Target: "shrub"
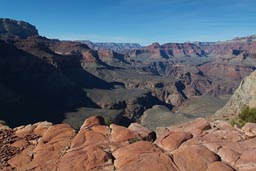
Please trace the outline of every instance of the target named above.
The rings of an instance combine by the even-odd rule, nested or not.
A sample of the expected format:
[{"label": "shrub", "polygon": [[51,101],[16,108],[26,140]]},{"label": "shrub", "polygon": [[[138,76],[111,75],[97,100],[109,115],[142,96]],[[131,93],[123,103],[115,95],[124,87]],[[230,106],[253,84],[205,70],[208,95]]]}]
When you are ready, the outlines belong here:
[{"label": "shrub", "polygon": [[137,142],[142,140],[138,138],[137,138],[132,138],[127,141],[129,141],[129,145],[130,144]]},{"label": "shrub", "polygon": [[245,121],[248,122],[256,123],[256,108],[249,108],[249,106],[245,106],[245,108],[244,106],[238,116],[239,118],[240,119]]},{"label": "shrub", "polygon": [[231,120],[231,124],[232,126],[237,125],[238,127],[242,127],[244,126],[246,122],[256,123],[256,108],[250,108],[249,106],[245,106],[240,110],[242,111],[238,114],[238,118],[236,119]]},{"label": "shrub", "polygon": [[242,127],[245,125],[246,121],[239,119],[233,119],[232,118],[231,123],[232,126],[236,125],[241,128]]},{"label": "shrub", "polygon": [[111,119],[106,117],[104,117],[104,121],[106,125],[106,126],[110,126],[112,123]]}]

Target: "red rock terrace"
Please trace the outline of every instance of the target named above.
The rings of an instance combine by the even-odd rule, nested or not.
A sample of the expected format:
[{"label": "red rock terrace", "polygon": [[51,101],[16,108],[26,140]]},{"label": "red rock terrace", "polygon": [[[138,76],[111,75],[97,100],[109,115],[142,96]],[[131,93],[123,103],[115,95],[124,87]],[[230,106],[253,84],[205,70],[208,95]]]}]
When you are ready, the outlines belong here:
[{"label": "red rock terrace", "polygon": [[256,124],[248,123],[241,129],[235,128],[224,121],[215,121],[211,123],[201,118],[179,125],[169,127],[159,128],[156,131],[156,138],[152,132],[138,124],[134,123],[127,128],[113,124],[106,126],[103,118],[95,116],[86,119],[78,132],[66,124],[61,124],[53,125],[48,122],[41,122],[31,125],[22,126],[12,129],[5,126],[0,126],[0,169],[4,171],[11,170],[57,170],[66,171],[75,170],[108,171],[112,170],[121,171],[131,170],[164,171],[256,171]]}]

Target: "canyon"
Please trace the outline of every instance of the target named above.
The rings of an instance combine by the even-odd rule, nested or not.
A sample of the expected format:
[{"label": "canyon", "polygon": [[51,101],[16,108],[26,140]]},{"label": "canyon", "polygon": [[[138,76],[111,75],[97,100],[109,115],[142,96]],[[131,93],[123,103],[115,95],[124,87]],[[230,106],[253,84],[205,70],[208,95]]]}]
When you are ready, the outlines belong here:
[{"label": "canyon", "polygon": [[160,45],[157,41],[146,47],[135,43],[99,43],[83,40],[65,40],[50,39],[39,35],[37,28],[27,22],[1,18],[0,25],[0,170],[6,171],[13,170],[110,170],[123,171],[127,170],[198,171],[252,171],[256,169],[255,147],[256,141],[256,123],[246,123],[243,127],[231,126],[230,121],[238,116],[242,106],[247,105],[255,108],[256,86],[256,36],[243,37],[221,42],[168,43]]},{"label": "canyon", "polygon": [[[255,70],[256,63],[255,52],[256,43],[253,35],[246,37],[223,42],[168,43],[162,45],[155,43],[148,46],[143,46],[136,44],[95,43],[88,41],[61,41],[40,36],[36,27],[26,22],[7,19],[0,19],[0,66],[1,120],[5,121],[12,127],[46,120],[55,123],[68,123],[77,128],[81,126],[83,120],[94,114],[93,110],[115,123],[127,126],[133,122],[143,123],[150,110],[160,113],[166,111],[168,115],[178,116],[170,124],[174,124],[198,117],[206,117],[213,114],[224,105],[238,86],[241,80]],[[205,109],[203,105],[212,103],[212,107]],[[169,123],[160,123],[153,127],[163,126]],[[152,118],[148,122],[155,122]]]}]

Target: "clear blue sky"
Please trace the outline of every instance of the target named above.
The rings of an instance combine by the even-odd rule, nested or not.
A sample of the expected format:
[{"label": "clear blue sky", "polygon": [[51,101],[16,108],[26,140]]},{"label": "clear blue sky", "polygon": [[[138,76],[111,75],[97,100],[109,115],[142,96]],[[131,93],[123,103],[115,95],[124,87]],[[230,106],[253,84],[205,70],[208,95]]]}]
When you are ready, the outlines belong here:
[{"label": "clear blue sky", "polygon": [[226,40],[235,37],[256,34],[256,0],[0,0],[0,17],[28,21],[37,27],[41,35],[52,38],[79,40],[91,40],[97,42],[137,42],[146,45],[154,42],[167,43],[165,42],[206,41],[211,41]]}]

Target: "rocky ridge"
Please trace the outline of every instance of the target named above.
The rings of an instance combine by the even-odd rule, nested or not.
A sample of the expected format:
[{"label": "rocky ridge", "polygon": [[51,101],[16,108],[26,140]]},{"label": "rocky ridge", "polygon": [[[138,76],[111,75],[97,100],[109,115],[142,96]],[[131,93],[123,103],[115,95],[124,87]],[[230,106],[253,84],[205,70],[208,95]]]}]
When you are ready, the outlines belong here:
[{"label": "rocky ridge", "polygon": [[92,49],[97,50],[111,50],[117,52],[122,52],[127,50],[138,49],[143,47],[140,44],[136,43],[118,43],[104,42],[106,43],[102,42],[97,42],[99,43],[84,40],[84,41],[82,40],[76,42],[80,42],[87,45]]},{"label": "rocky ridge", "polygon": [[48,122],[41,122],[31,125],[22,126],[12,129],[5,127],[7,126],[0,127],[0,169],[4,171],[11,170],[78,170],[105,171],[109,170],[124,171],[126,170],[173,171],[252,171],[256,169],[255,147],[256,139],[256,124],[247,123],[242,129],[234,128],[224,121],[217,121],[210,123],[201,118],[180,125],[156,129],[156,134],[138,124],[134,123],[127,128],[113,124],[106,126],[102,117],[93,116],[85,120],[79,131],[77,132],[67,124],[61,124],[53,125]]},{"label": "rocky ridge", "polygon": [[204,56],[206,55],[204,51],[200,47],[195,44],[189,43],[169,43],[161,45],[158,43],[152,43],[151,45],[143,47],[144,48],[136,49],[132,50],[130,53],[131,56],[144,57],[150,58],[152,59],[156,58],[157,59],[162,58],[167,59],[175,57],[188,56]]},{"label": "rocky ridge", "polygon": [[256,103],[256,70],[249,75],[250,76],[245,77],[243,81],[242,81],[237,89],[232,96],[228,102],[223,108],[218,111],[217,111],[215,115],[225,115],[227,116],[232,115],[237,116],[241,109],[246,105],[247,105],[250,107],[256,107],[255,105]]},{"label": "rocky ridge", "polygon": [[2,18],[0,18],[0,38],[3,39],[12,39],[16,38],[25,39],[31,36],[37,36],[39,35],[37,30],[36,27],[26,22],[22,21],[18,21],[10,19]]}]

